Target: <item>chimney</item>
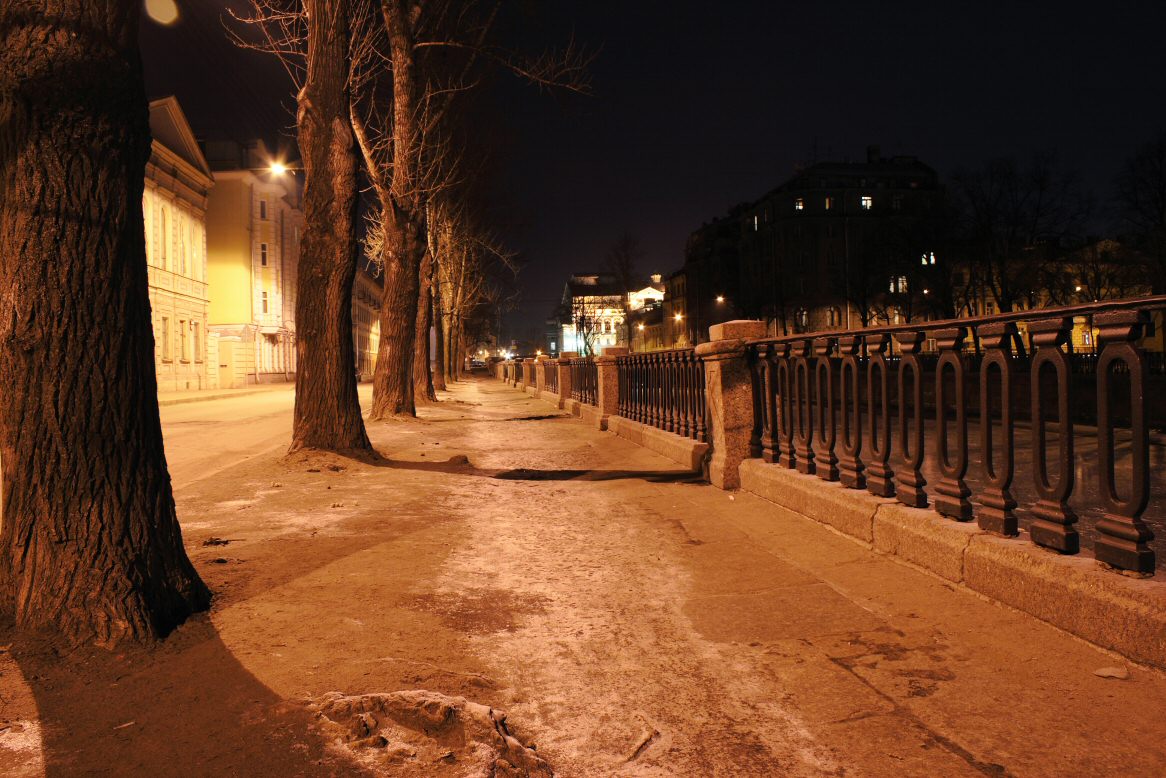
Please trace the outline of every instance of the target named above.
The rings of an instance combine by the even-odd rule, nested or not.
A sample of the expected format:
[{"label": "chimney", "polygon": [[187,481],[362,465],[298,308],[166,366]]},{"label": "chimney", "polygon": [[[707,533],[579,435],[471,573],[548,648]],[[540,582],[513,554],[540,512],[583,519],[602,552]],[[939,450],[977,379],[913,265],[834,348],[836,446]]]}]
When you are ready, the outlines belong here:
[{"label": "chimney", "polygon": [[879,162],[881,158],[880,147],[877,145],[868,145],[867,150],[867,159],[868,163],[874,163]]}]

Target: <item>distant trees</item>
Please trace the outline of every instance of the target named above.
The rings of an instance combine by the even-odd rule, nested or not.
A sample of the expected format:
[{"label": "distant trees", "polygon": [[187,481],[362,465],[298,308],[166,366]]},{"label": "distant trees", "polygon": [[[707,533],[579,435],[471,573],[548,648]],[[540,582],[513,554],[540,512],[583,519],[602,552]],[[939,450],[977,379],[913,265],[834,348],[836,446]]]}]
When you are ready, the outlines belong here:
[{"label": "distant trees", "polygon": [[978,168],[959,170],[953,178],[953,187],[962,207],[964,223],[963,261],[974,269],[975,279],[989,291],[1001,312],[1012,311],[1021,301],[1033,305],[1037,295],[1050,284],[1059,283],[1056,261],[1068,246],[1084,237],[1092,202],[1077,174],[1064,166],[1053,155],[1041,154],[1021,163],[1011,158],[993,159]]},{"label": "distant trees", "polygon": [[1130,247],[1139,253],[1153,294],[1166,294],[1166,132],[1142,146],[1126,163],[1117,178],[1115,203],[1120,221],[1119,227]]},{"label": "distant trees", "polygon": [[637,238],[629,232],[624,231],[609,248],[604,258],[603,269],[614,277],[617,288],[623,292],[622,302],[618,309],[622,311],[626,345],[630,346],[632,339],[632,323],[630,315],[630,294],[638,290],[640,279],[636,266],[644,258],[644,252]]},{"label": "distant trees", "polygon": [[102,644],[163,638],[191,614],[208,608],[210,596],[186,555],[176,515],[160,427],[141,202],[150,141],[138,43],[139,0],[59,0],[51,4],[21,1],[0,3],[0,464],[0,613],[19,627],[49,631],[76,643],[92,640]]}]

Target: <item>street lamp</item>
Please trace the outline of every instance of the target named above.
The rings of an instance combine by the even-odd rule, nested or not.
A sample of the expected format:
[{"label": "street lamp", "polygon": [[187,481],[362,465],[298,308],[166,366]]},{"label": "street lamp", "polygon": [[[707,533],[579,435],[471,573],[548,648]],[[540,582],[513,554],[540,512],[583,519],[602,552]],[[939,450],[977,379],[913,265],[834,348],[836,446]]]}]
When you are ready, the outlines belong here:
[{"label": "street lamp", "polygon": [[724,296],[722,295],[717,295],[715,299],[717,304],[723,304],[725,300]]},{"label": "street lamp", "polygon": [[683,320],[683,314],[677,312],[674,316],[674,320],[678,322]]}]

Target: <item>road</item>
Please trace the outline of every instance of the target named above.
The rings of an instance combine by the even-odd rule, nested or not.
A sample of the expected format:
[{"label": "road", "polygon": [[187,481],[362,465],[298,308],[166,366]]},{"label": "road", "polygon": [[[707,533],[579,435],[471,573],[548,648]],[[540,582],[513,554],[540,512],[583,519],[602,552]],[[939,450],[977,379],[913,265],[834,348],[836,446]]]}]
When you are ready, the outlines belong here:
[{"label": "road", "polygon": [[[276,451],[287,446],[290,442],[294,404],[294,384],[279,385],[261,393],[164,406],[160,408],[168,466],[175,489],[181,489],[198,480],[221,472],[257,455]],[[371,397],[371,383],[360,385],[361,402],[367,407]]]}]

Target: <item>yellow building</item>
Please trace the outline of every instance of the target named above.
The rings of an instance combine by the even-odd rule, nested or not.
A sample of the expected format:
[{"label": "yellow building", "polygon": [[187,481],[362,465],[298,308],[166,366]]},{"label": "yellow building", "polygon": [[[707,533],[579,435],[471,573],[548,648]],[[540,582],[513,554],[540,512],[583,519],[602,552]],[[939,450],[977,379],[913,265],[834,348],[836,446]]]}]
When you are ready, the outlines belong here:
[{"label": "yellow building", "polygon": [[372,380],[379,348],[380,328],[379,314],[382,291],[382,286],[363,270],[357,270],[352,297],[352,318],[356,371],[360,381]]},{"label": "yellow building", "polygon": [[293,380],[296,371],[295,310],[300,238],[304,219],[298,207],[298,188],[291,172],[278,175],[269,170],[275,159],[260,140],[245,144],[230,142],[206,143],[206,155],[214,174],[215,185],[207,210],[207,261],[210,289],[209,323],[211,331],[219,336],[219,383],[223,388]]},{"label": "yellow building", "polygon": [[143,203],[150,300],[155,343],[156,368],[160,392],[212,388],[218,386],[218,358],[217,339],[208,337],[208,285],[206,239],[206,216],[208,196],[213,184],[210,170],[176,99],[171,96],[149,103],[149,119],[153,142],[146,170]]}]

